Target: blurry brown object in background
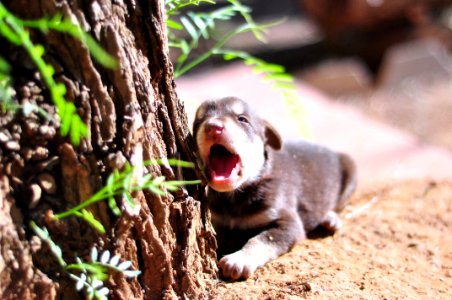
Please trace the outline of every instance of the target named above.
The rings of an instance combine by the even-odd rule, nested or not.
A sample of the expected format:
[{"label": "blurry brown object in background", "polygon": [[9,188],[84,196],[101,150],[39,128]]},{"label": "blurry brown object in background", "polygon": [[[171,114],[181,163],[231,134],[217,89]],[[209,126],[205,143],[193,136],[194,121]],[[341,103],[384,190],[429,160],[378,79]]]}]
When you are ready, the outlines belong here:
[{"label": "blurry brown object in background", "polygon": [[408,22],[415,26],[429,22],[429,15],[434,10],[452,4],[452,0],[300,0],[307,12],[318,24],[328,36],[335,36],[350,30],[357,30],[372,31],[381,26],[386,27],[385,24],[399,22]]},{"label": "blurry brown object in background", "polygon": [[308,14],[317,24],[323,32],[327,45],[337,53],[347,56],[360,56],[374,72],[378,71],[383,57],[386,50],[393,45],[410,40],[429,37],[438,40],[448,48],[452,49],[452,39],[451,30],[441,22],[439,17],[444,10],[452,5],[452,0],[298,0]]}]

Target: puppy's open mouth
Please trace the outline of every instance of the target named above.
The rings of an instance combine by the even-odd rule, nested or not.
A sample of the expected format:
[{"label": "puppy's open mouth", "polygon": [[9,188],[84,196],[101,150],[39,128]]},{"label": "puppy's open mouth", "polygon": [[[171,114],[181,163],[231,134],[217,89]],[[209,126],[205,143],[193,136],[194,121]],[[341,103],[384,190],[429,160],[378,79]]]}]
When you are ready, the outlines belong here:
[{"label": "puppy's open mouth", "polygon": [[240,156],[229,151],[223,146],[218,144],[214,144],[210,149],[209,159],[209,163],[211,171],[211,181],[215,182],[219,182],[232,180],[236,180],[241,173],[240,160]]}]

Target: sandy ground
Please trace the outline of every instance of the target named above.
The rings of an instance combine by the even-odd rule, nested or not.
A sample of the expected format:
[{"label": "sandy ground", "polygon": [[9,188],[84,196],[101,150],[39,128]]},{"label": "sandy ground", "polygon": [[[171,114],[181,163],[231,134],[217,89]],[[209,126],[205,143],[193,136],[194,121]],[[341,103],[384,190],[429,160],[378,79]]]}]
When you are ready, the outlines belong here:
[{"label": "sandy ground", "polygon": [[407,299],[450,299],[452,295],[452,184],[423,181],[412,181],[376,187],[356,195],[343,213],[344,226],[341,231],[331,237],[307,240],[297,245],[288,253],[261,268],[248,280],[234,283],[216,282],[208,297],[214,299]]}]

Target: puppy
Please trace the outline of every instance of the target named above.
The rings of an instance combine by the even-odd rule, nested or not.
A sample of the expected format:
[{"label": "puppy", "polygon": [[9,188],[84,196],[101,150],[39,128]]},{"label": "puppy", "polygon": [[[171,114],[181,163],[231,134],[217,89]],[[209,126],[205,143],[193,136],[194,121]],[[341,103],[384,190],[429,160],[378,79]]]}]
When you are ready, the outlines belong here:
[{"label": "puppy", "polygon": [[213,101],[206,101],[197,110],[193,128],[193,132],[208,181],[207,203],[212,215],[212,222],[217,233],[218,249],[219,263],[224,278],[236,280],[250,277],[258,267],[290,250],[295,243],[303,239],[315,228],[322,226],[333,233],[340,227],[341,223],[336,213],[342,209],[355,188],[356,182],[356,174],[354,162],[344,154],[336,153],[322,147],[299,141],[282,145],[281,137],[270,124],[256,115],[245,102],[237,98],[231,97]]}]

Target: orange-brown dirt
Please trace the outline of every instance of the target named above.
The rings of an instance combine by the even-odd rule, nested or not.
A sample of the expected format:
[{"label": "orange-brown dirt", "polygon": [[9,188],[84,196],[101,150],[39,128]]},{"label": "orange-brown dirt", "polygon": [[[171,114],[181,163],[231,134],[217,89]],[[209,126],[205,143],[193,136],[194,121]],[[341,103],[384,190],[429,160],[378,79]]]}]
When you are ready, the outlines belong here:
[{"label": "orange-brown dirt", "polygon": [[357,193],[342,214],[344,225],[341,231],[330,237],[306,240],[294,247],[290,252],[267,264],[246,281],[230,283],[221,281],[215,282],[209,296],[213,299],[301,299],[305,298],[322,299],[451,299],[452,295],[452,184],[423,181],[409,181],[389,184]]}]

